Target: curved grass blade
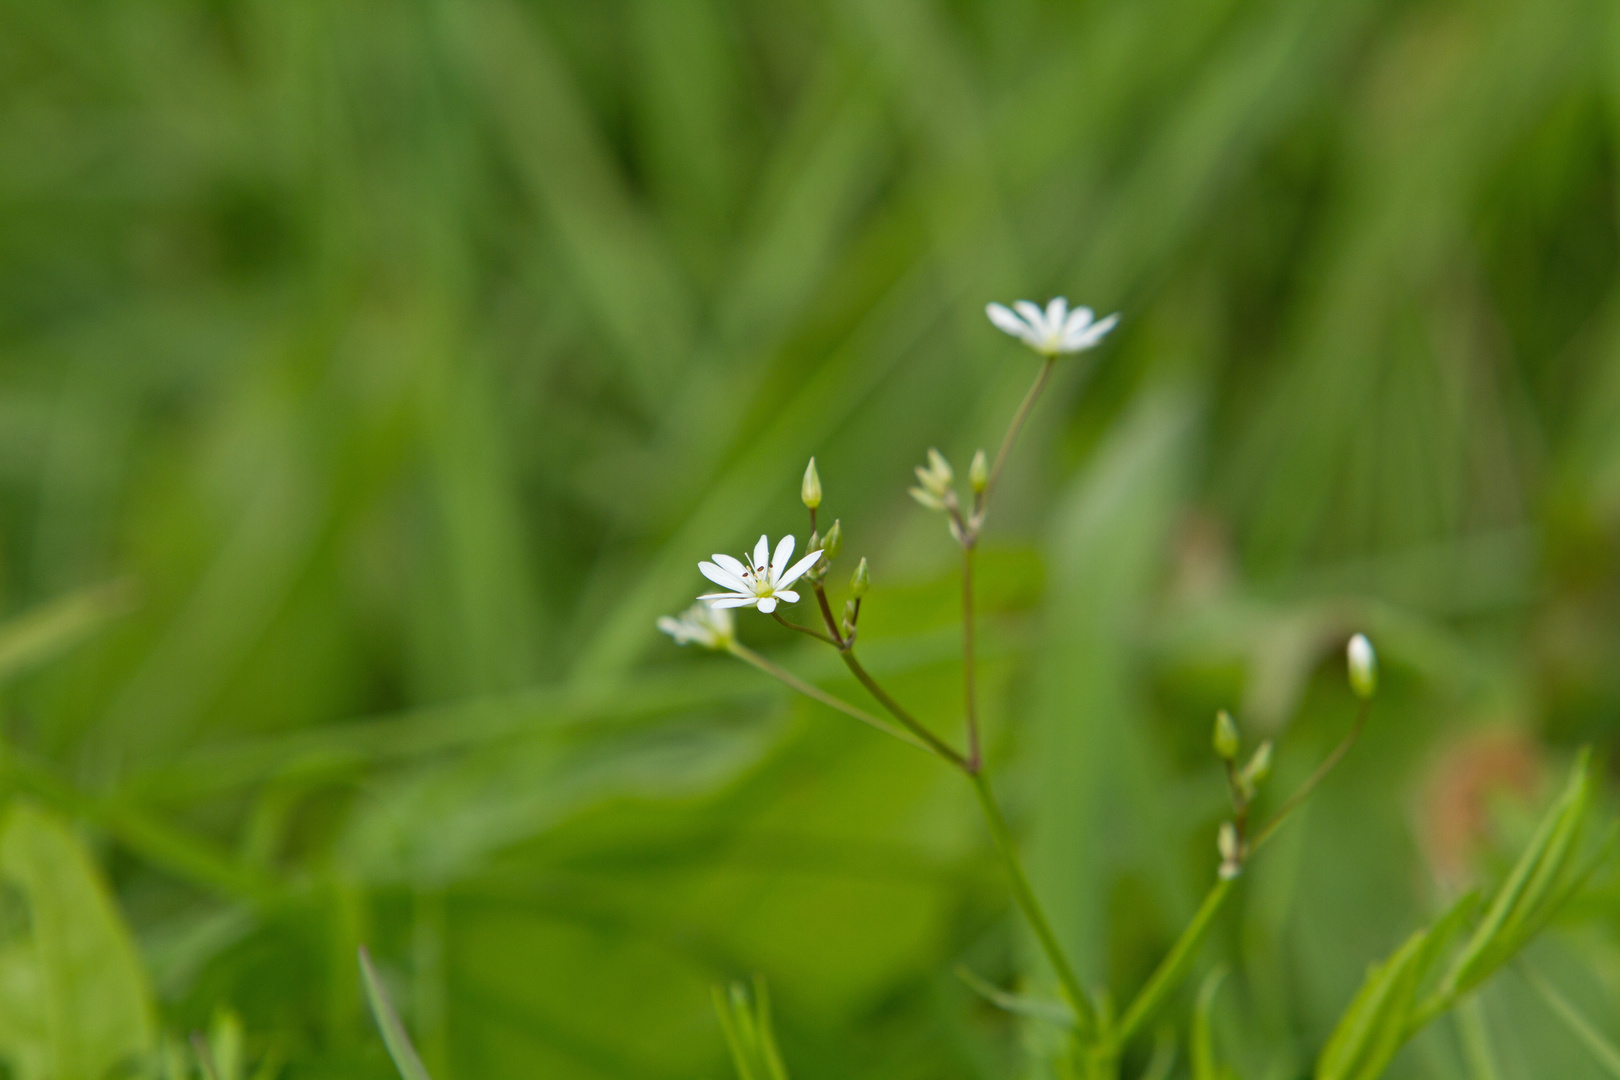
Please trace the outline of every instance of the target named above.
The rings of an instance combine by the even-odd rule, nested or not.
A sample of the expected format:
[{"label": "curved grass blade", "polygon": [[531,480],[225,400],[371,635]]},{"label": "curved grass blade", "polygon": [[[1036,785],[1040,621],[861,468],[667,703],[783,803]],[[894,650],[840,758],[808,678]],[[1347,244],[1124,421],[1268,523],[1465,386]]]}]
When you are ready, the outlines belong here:
[{"label": "curved grass blade", "polygon": [[359,962],[365,991],[375,1020],[382,1035],[385,1045],[403,1080],[431,1080],[389,999],[366,949],[362,944],[359,950]]}]

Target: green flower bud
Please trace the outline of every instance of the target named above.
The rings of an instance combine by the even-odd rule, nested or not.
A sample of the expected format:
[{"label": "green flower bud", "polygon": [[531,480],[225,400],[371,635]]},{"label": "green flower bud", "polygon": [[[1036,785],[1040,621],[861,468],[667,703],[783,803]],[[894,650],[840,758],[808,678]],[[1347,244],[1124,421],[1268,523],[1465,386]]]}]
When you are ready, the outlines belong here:
[{"label": "green flower bud", "polygon": [[1356,633],[1348,643],[1346,652],[1349,683],[1356,696],[1364,700],[1370,699],[1376,693],[1378,676],[1376,655],[1368,639],[1362,633]]},{"label": "green flower bud", "polygon": [[858,616],[858,606],[854,600],[847,600],[844,606],[842,616],[842,631],[846,637],[854,631]]},{"label": "green flower bud", "polygon": [[1218,873],[1221,880],[1231,880],[1240,875],[1242,867],[1242,845],[1235,826],[1232,822],[1223,822],[1218,830],[1217,847],[1222,859]]},{"label": "green flower bud", "polygon": [[976,495],[984,492],[988,484],[989,475],[987,458],[984,449],[979,449],[975,454],[970,465],[969,480],[971,488]]},{"label": "green flower bud", "polygon": [[1228,712],[1224,709],[1217,711],[1212,740],[1216,754],[1224,761],[1230,762],[1235,760],[1240,748],[1240,736],[1234,721]]},{"label": "green flower bud", "polygon": [[801,486],[801,498],[805,506],[812,510],[818,508],[822,500],[822,489],[814,457],[809,460]]},{"label": "green flower bud", "polygon": [[840,521],[836,519],[822,542],[821,548],[827,560],[835,559],[841,550],[842,537]]},{"label": "green flower bud", "polygon": [[1259,746],[1247,765],[1243,768],[1243,776],[1248,785],[1252,786],[1264,781],[1269,774],[1272,766],[1273,747],[1270,740],[1266,740]]},{"label": "green flower bud", "polygon": [[869,588],[869,577],[867,560],[863,557],[855,570],[850,583],[850,588],[853,598],[858,600],[866,594]]}]

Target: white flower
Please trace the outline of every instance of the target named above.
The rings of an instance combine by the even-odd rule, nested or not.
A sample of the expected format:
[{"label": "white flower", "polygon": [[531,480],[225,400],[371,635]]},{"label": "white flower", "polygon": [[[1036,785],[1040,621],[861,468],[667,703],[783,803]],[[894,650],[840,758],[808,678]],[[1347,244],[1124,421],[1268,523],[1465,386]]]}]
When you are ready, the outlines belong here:
[{"label": "white flower", "polygon": [[1050,357],[1065,353],[1075,353],[1094,347],[1117,324],[1119,317],[1117,313],[1095,322],[1091,308],[1079,307],[1070,312],[1066,298],[1059,297],[1051,300],[1044,311],[1031,301],[1019,300],[1013,306],[1017,313],[998,303],[987,304],[986,312],[993,324],[1003,331],[1023,341],[1038,353]]},{"label": "white flower", "polygon": [[671,636],[679,646],[694,643],[710,649],[724,649],[734,638],[734,621],[729,611],[718,609],[700,600],[678,617],[662,616],[656,621],[657,629]]},{"label": "white flower", "polygon": [[792,566],[788,565],[796,543],[791,535],[783,537],[772,556],[767,537],[762,534],[747,564],[728,555],[715,553],[713,562],[699,562],[699,571],[711,581],[731,591],[700,596],[718,609],[752,606],[766,614],[772,613],[780,602],[795,603],[800,595],[787,587],[811,568],[822,556],[820,549],[812,551]]}]

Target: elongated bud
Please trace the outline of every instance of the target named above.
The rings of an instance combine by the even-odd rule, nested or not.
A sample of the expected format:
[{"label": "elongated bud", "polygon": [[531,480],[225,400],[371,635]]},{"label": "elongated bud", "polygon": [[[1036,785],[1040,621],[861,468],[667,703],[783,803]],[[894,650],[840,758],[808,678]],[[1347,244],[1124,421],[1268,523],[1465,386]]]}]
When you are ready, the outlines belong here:
[{"label": "elongated bud", "polygon": [[1234,721],[1228,712],[1224,709],[1217,711],[1212,740],[1215,751],[1222,760],[1230,762],[1235,760],[1240,748],[1240,736]]},{"label": "elongated bud", "polygon": [[812,510],[818,508],[822,500],[822,489],[814,457],[809,460],[801,486],[801,498],[805,506]]},{"label": "elongated bud", "polygon": [[1231,822],[1222,822],[1218,833],[1217,846],[1222,860],[1218,873],[1222,880],[1230,880],[1237,877],[1241,872],[1241,843],[1235,825]]},{"label": "elongated bud", "polygon": [[984,449],[979,449],[975,454],[970,465],[969,480],[972,491],[976,494],[982,494],[987,487],[989,475],[987,458]]},{"label": "elongated bud", "polygon": [[859,608],[855,600],[847,600],[844,606],[842,616],[842,630],[846,636],[850,635],[856,627]]},{"label": "elongated bud", "polygon": [[1378,676],[1376,655],[1368,639],[1362,633],[1358,633],[1349,640],[1346,651],[1349,683],[1353,692],[1361,699],[1368,700],[1376,693]]},{"label": "elongated bud", "polygon": [[948,485],[954,481],[954,473],[950,465],[941,453],[934,448],[930,448],[927,453],[930,470],[940,479],[943,485]]},{"label": "elongated bud", "polygon": [[836,519],[822,542],[821,548],[827,560],[835,559],[841,550],[842,537],[840,521]]},{"label": "elongated bud", "polygon": [[1250,787],[1264,781],[1270,773],[1272,765],[1273,746],[1270,740],[1266,740],[1259,746],[1247,765],[1243,768],[1243,778]]},{"label": "elongated bud", "polygon": [[863,557],[860,561],[851,579],[850,588],[852,597],[857,600],[865,596],[870,586],[867,560]]}]

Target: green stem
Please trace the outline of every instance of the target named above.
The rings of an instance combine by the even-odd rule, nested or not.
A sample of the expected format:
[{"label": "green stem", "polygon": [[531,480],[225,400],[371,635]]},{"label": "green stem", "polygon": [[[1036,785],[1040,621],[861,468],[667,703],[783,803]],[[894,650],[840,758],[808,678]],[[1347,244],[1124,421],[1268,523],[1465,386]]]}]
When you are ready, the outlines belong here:
[{"label": "green stem", "polygon": [[1122,1046],[1140,1027],[1185,975],[1210,928],[1219,909],[1234,885],[1236,878],[1217,881],[1208,893],[1199,908],[1170,951],[1163,959],[1126,1011],[1114,1036],[1117,1044]]},{"label": "green stem", "polygon": [[1063,997],[1073,1011],[1081,1033],[1091,1033],[1097,1030],[1097,1017],[1038,902],[1018,858],[1015,841],[989,786],[988,776],[982,771],[969,775],[994,842],[1006,869],[1015,899],[1032,929],[1042,950],[1057,975]]},{"label": "green stem", "polygon": [[730,654],[753,666],[797,692],[818,702],[845,714],[907,744],[930,753],[938,753],[934,749],[908,732],[894,727],[877,717],[803,680],[739,643],[734,641],[726,647]]},{"label": "green stem", "polygon": [[1256,835],[1245,851],[1245,857],[1258,850],[1275,832],[1291,813],[1295,811],[1313,792],[1355,744],[1366,725],[1370,710],[1371,699],[1362,699],[1354,722],[1349,732],[1303,784],[1290,796]]},{"label": "green stem", "polygon": [[981,512],[991,493],[1013,445],[1032,409],[1048,382],[1055,362],[1055,357],[1046,357],[1035,381],[1021,403],[1004,437],[987,480],[985,488],[976,503]]},{"label": "green stem", "polygon": [[841,643],[812,628],[803,626],[787,619],[777,612],[772,612],[772,617],[783,626],[795,631],[805,634],[835,647],[841,647]]},{"label": "green stem", "polygon": [[943,741],[895,701],[860,664],[851,648],[840,649],[840,655],[846,665],[867,690],[898,720],[913,734],[928,745],[933,752],[957,768],[967,772],[967,763],[963,756]]},{"label": "green stem", "polygon": [[963,658],[966,738],[967,746],[966,762],[969,773],[978,773],[982,767],[982,760],[976,698],[974,590],[973,573],[973,559],[974,547],[971,542],[963,542],[962,594],[963,626]]}]

